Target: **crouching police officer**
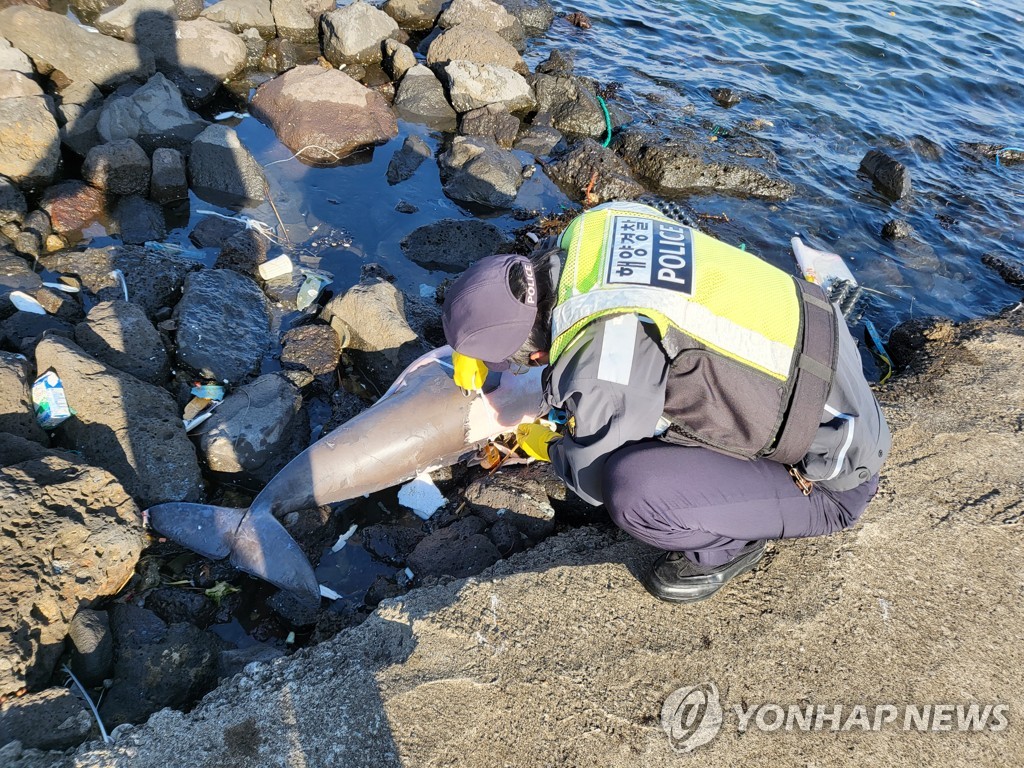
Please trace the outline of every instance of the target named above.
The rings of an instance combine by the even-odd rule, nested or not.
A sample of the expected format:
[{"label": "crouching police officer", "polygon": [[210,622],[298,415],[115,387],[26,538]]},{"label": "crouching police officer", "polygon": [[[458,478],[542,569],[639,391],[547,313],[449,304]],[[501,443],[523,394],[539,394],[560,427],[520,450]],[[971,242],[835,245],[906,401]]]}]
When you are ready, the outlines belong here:
[{"label": "crouching police officer", "polygon": [[444,332],[455,353],[457,383],[466,388],[478,388],[486,371],[517,365],[547,365],[543,378],[547,403],[565,417],[561,436],[539,424],[520,430],[520,443],[534,456],[550,461],[560,478],[588,503],[605,506],[616,524],[636,538],[665,551],[643,580],[649,592],[666,601],[691,602],[707,598],[732,578],[753,568],[763,556],[766,540],[829,534],[854,525],[878,487],[878,473],[891,445],[888,427],[862,372],[858,350],[841,315],[817,286],[796,278],[747,253],[662,216],[656,209],[633,203],[609,203],[574,218],[555,245],[529,257],[501,255],[477,261],[448,290],[443,313]]}]

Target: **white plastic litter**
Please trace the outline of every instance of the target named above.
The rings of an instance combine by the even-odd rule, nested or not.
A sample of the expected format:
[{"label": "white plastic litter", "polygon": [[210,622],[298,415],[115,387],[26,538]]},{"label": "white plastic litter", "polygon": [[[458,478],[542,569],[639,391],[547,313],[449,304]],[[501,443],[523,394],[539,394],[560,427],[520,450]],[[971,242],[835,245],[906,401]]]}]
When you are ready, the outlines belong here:
[{"label": "white plastic litter", "polygon": [[43,286],[66,293],[79,293],[81,289],[76,286],[69,285],[64,283],[56,282],[43,282]]},{"label": "white plastic litter", "polygon": [[799,237],[792,237],[791,243],[796,259],[802,272],[807,280],[818,285],[827,293],[833,282],[844,280],[856,285],[856,281],[842,257],[835,253],[818,250],[804,244]]},{"label": "white plastic litter", "polygon": [[436,288],[427,284],[421,284],[419,287],[419,294],[421,298],[433,298],[436,293]]},{"label": "white plastic litter", "polygon": [[447,500],[440,492],[428,474],[424,473],[416,476],[413,480],[403,486],[398,493],[398,500],[401,505],[406,507],[423,520],[429,519],[435,512],[446,504]]},{"label": "white plastic litter", "polygon": [[11,301],[18,310],[35,314],[46,315],[46,311],[38,301],[33,297],[21,291],[12,291],[9,295]]},{"label": "white plastic litter", "polygon": [[114,269],[108,275],[117,279],[122,288],[125,302],[129,301],[129,295],[125,277],[123,273],[120,269]]},{"label": "white plastic litter", "polygon": [[265,280],[269,280],[291,274],[293,270],[293,265],[291,259],[286,255],[281,255],[263,263],[258,266],[258,271],[261,278]]},{"label": "white plastic litter", "polygon": [[319,588],[321,596],[327,599],[334,601],[342,598],[343,596],[332,589],[320,583]]},{"label": "white plastic litter", "polygon": [[39,376],[33,384],[31,392],[36,416],[39,423],[44,429],[53,429],[71,416],[71,412],[62,383],[56,372],[51,369]]},{"label": "white plastic litter", "polygon": [[235,111],[226,111],[217,114],[214,119],[218,121],[233,118],[237,118],[242,119],[248,116],[246,113],[242,113]]},{"label": "white plastic litter", "polygon": [[332,547],[331,551],[335,553],[344,548],[348,540],[353,536],[357,529],[357,524],[352,524],[350,528],[346,532],[342,534],[337,541]]}]

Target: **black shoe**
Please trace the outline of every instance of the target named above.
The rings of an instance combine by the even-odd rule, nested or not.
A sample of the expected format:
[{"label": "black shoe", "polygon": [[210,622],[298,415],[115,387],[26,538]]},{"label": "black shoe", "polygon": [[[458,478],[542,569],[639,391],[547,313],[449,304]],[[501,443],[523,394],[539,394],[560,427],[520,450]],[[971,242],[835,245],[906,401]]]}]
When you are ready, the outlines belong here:
[{"label": "black shoe", "polygon": [[747,545],[729,562],[716,566],[702,566],[687,559],[680,553],[668,552],[657,559],[642,581],[649,593],[666,602],[685,603],[701,601],[711,596],[731,579],[753,569],[765,554],[765,540],[758,540]]}]

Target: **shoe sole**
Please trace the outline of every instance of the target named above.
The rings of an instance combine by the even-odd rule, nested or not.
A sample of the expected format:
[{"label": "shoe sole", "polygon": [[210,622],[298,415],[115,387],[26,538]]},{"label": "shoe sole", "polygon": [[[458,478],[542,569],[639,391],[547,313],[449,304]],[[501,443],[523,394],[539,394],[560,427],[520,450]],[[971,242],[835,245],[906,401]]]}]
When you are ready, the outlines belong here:
[{"label": "shoe sole", "polygon": [[649,593],[660,600],[672,603],[696,603],[710,598],[731,580],[754,569],[764,556],[766,549],[762,548],[739,559],[721,572],[713,576],[714,580],[685,587],[666,584],[656,577],[653,571],[648,572],[641,581]]}]

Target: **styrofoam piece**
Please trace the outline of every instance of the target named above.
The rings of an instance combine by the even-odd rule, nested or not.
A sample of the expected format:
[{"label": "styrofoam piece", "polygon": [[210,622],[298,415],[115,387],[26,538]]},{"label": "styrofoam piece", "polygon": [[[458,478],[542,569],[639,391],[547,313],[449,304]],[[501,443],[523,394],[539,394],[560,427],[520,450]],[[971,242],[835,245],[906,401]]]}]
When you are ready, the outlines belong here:
[{"label": "styrofoam piece", "polygon": [[416,476],[413,480],[402,486],[398,493],[398,500],[401,505],[406,507],[423,520],[427,520],[439,509],[447,503],[446,499],[437,488],[429,475],[424,473]]},{"label": "styrofoam piece", "polygon": [[291,259],[286,255],[282,255],[258,265],[258,271],[261,278],[265,280],[270,280],[292,274],[293,266]]}]

